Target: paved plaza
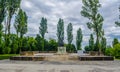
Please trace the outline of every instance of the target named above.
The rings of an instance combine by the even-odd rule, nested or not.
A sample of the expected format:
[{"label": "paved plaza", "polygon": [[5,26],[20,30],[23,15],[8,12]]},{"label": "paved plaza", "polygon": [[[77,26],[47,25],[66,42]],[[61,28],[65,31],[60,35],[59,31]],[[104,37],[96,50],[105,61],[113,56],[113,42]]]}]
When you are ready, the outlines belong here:
[{"label": "paved plaza", "polygon": [[60,62],[50,61],[15,61],[5,60],[1,60],[0,63],[0,72],[120,72],[120,62],[119,60],[111,61],[60,61],[62,62],[58,61]]}]

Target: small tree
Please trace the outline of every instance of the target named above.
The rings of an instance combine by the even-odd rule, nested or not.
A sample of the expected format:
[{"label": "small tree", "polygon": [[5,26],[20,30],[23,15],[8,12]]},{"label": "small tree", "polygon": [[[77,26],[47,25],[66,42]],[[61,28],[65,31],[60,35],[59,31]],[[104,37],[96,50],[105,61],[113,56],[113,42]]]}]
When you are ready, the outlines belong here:
[{"label": "small tree", "polygon": [[68,46],[70,48],[70,52],[72,52],[71,49],[71,43],[73,39],[72,29],[73,31],[72,24],[70,22],[67,27],[67,34]]},{"label": "small tree", "polygon": [[44,37],[46,32],[47,34],[47,19],[43,17],[42,17],[39,29],[40,34],[43,39],[42,42],[43,40],[42,51],[44,51]]},{"label": "small tree", "polygon": [[81,29],[80,27],[77,31],[76,42],[77,50],[81,50],[81,44],[83,36],[82,33]]},{"label": "small tree", "polygon": [[57,25],[57,33],[58,41],[58,45],[61,46],[59,47],[64,46],[64,41],[63,43],[64,37],[64,23],[63,19],[60,18]]}]

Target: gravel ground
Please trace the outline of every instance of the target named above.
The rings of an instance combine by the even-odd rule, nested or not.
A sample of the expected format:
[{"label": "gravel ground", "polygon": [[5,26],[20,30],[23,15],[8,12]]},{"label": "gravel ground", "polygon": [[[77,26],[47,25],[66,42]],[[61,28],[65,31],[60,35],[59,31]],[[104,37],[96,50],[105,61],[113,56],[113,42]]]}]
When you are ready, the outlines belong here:
[{"label": "gravel ground", "polygon": [[0,60],[0,72],[120,72],[120,60],[110,61],[16,61],[4,60]]}]

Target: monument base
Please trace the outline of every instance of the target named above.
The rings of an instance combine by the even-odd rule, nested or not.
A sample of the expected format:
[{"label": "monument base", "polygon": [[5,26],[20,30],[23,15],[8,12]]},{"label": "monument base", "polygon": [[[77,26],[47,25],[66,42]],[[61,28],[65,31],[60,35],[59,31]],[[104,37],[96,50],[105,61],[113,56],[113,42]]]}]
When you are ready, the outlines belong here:
[{"label": "monument base", "polygon": [[67,54],[66,49],[66,47],[58,47],[57,55],[58,54],[62,54],[60,55],[64,54]]}]

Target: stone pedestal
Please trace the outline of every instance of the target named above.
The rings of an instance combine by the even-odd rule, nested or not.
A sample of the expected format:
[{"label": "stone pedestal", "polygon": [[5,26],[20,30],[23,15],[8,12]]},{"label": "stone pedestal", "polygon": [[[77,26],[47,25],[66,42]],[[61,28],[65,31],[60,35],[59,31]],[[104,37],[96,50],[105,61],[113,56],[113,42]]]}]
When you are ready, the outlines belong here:
[{"label": "stone pedestal", "polygon": [[66,47],[58,47],[58,51],[57,54],[66,54]]}]

